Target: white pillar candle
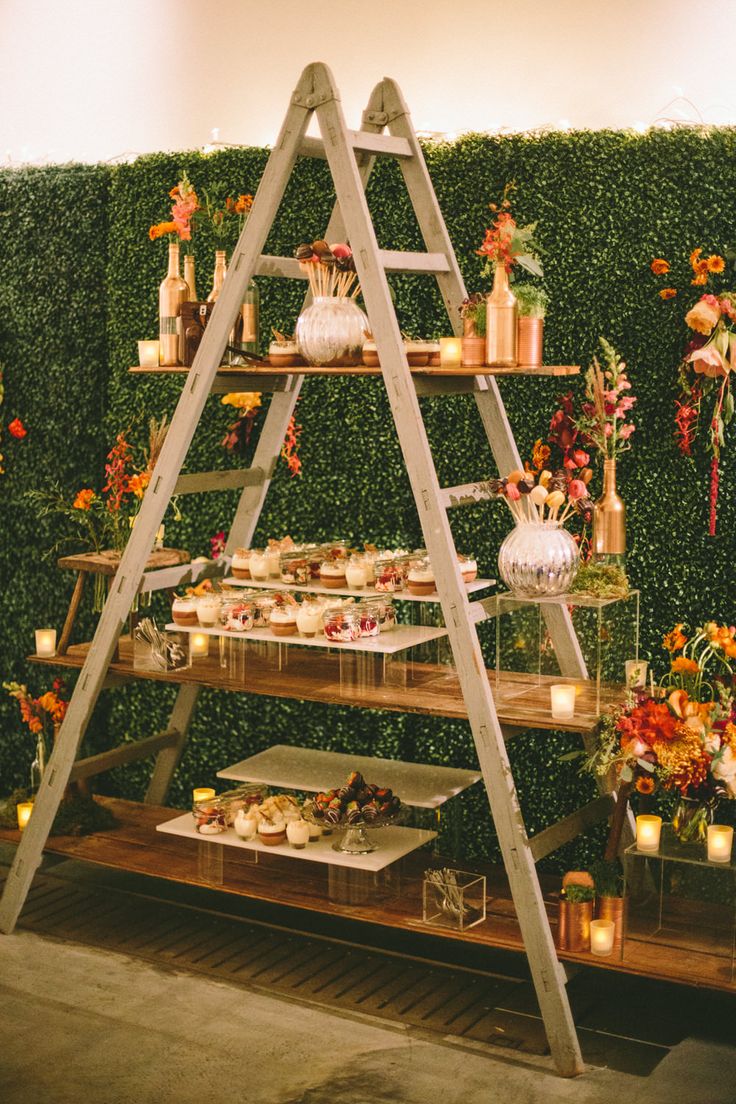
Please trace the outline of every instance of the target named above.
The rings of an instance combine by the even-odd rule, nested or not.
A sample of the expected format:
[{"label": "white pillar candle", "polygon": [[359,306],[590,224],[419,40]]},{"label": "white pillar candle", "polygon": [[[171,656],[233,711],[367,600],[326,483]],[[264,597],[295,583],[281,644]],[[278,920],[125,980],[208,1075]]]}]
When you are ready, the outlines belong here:
[{"label": "white pillar candle", "polygon": [[47,629],[36,629],[35,634],[36,656],[48,658],[56,655],[56,642],[57,634],[56,629],[49,628]]},{"label": "white pillar candle", "polygon": [[574,715],[576,692],[576,688],[574,684],[555,684],[550,687],[551,705],[551,711],[553,719],[562,720],[568,720],[572,719]]},{"label": "white pillar candle", "polygon": [[636,818],[636,840],[637,848],[642,851],[655,851],[659,850],[662,821],[662,817],[651,815],[638,815]]},{"label": "white pillar candle", "polygon": [[208,787],[198,787],[193,790],[193,802],[195,803],[212,800],[215,796],[216,792],[214,788]]},{"label": "white pillar candle", "polygon": [[202,633],[192,633],[190,637],[190,653],[191,657],[206,657],[209,653],[209,635]]},{"label": "white pillar candle", "polygon": [[30,818],[33,808],[33,803],[32,801],[17,804],[16,808],[18,827],[21,831],[25,828]]},{"label": "white pillar candle", "polygon": [[440,346],[440,364],[444,367],[460,367],[462,362],[462,342],[461,338],[455,337],[440,338],[439,344]]},{"label": "white pillar candle", "polygon": [[592,954],[603,957],[612,954],[615,931],[615,922],[611,920],[597,919],[590,922],[590,949]]},{"label": "white pillar candle", "polygon": [[141,340],[137,342],[138,348],[139,366],[144,367],[151,368],[159,366],[159,340]]},{"label": "white pillar candle", "polygon": [[647,678],[647,669],[648,665],[647,661],[639,660],[627,660],[625,663],[625,673],[626,685],[629,689],[645,687]]},{"label": "white pillar candle", "polygon": [[709,825],[707,829],[707,858],[711,862],[729,863],[731,858],[734,830],[732,826],[718,825]]}]

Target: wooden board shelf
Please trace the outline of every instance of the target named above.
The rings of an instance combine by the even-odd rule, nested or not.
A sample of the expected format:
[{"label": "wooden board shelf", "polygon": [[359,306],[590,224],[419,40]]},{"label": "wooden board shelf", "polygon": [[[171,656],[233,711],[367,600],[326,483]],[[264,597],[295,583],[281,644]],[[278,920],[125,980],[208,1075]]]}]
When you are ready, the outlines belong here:
[{"label": "wooden board shelf", "polygon": [[[238,384],[246,377],[255,379],[259,376],[272,377],[309,376],[336,377],[349,376],[370,378],[382,376],[380,367],[354,366],[273,366],[267,361],[258,361],[243,366],[221,365],[218,371],[219,378],[232,380],[233,385]],[[490,366],[449,368],[445,367],[412,367],[411,372],[414,377],[472,378],[476,376],[543,376],[564,377],[580,374],[580,365],[519,365],[511,367]],[[149,367],[131,366],[129,372],[140,375],[186,375],[191,369],[186,366]]]},{"label": "wooden board shelf", "polygon": [[[252,855],[237,848],[223,848],[222,880],[206,880],[199,862],[200,843],[156,832],[158,825],[173,817],[171,809],[100,797],[118,819],[117,827],[85,837],[49,837],[45,852],[164,880],[208,887],[225,894],[311,912],[323,913],[393,929],[525,953],[504,869],[487,864],[473,864],[470,868],[487,875],[487,921],[463,933],[448,929],[426,927],[421,921],[421,888],[424,869],[447,859],[431,861],[425,854],[409,855],[401,861],[400,876],[376,885],[376,874],[295,861],[288,856],[262,855],[256,864]],[[730,960],[716,954],[704,938],[701,950],[683,949],[675,939],[662,943],[630,936],[625,942],[623,957],[597,958],[588,953],[559,952],[561,961],[735,993],[736,987],[730,976]],[[560,878],[542,876],[540,880],[553,934],[556,930],[556,896]],[[698,931],[693,902],[688,902],[683,921],[691,934]],[[0,830],[0,840],[16,844],[21,836],[17,831]]]},{"label": "wooden board shelf", "polygon": [[[275,665],[254,655],[236,677],[220,666],[218,658],[212,655],[195,659],[192,668],[176,672],[136,671],[133,666],[132,643],[128,637],[120,640],[120,659],[111,664],[109,670],[112,677],[142,678],[177,684],[194,684],[216,689],[363,708],[464,719],[468,716],[455,668],[441,664],[419,663],[392,663],[392,681],[373,685],[341,683],[339,655],[304,649],[282,649],[289,654],[288,665],[279,671]],[[505,673],[497,700],[497,710],[501,723],[510,727],[586,733],[594,731],[598,720],[595,684],[582,682],[576,701],[576,715],[569,721],[552,720],[550,709],[549,686],[560,679],[542,675],[539,680],[512,673]],[[29,655],[30,661],[53,666],[81,668],[90,644],[70,646],[67,655],[46,659]],[[609,709],[623,701],[625,690],[620,686],[601,688],[601,710]],[[492,689],[496,684],[496,671],[488,671]],[[504,699],[504,688],[515,693]]]}]

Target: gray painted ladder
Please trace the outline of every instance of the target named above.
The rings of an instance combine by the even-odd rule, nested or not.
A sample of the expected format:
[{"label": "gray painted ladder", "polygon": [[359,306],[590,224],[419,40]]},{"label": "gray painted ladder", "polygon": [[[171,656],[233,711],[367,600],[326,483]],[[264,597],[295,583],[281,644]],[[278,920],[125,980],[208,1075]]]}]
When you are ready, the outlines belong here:
[{"label": "gray painted ladder", "polygon": [[[567,995],[565,973],[557,957],[534,862],[611,811],[611,798],[603,796],[531,841],[526,834],[504,740],[515,733],[499,724],[475,625],[487,615],[482,602],[469,603],[447,517],[455,488],[440,488],[421,414],[417,394],[472,391],[499,471],[520,468],[520,459],[494,378],[415,380],[410,373],[386,278],[387,270],[435,275],[454,329],[461,324],[458,309],[466,291],[403,96],[394,82],[385,78],[375,89],[358,132],[347,129],[331,72],[319,62],[304,69],[258,189],[252,211],[233,255],[228,277],[181,393],[167,437],[77,683],[35,803],[34,814],[24,832],[0,904],[0,930],[11,932],[22,908],[67,783],[156,752],[157,757],[145,801],[162,804],[182,753],[199,688],[181,686],[166,732],[81,761],[76,757],[93,709],[105,684],[114,650],[137,591],[170,588],[195,577],[191,565],[143,574],[148,554],[172,494],[231,486],[243,488],[225,552],[250,544],[302,381],[299,374],[272,380],[273,396],[251,467],[241,472],[180,475],[207,398],[224,386],[216,378],[228,335],[252,275],[302,277],[294,259],[263,256],[262,251],[298,155],[327,158],[338,198],[326,234],[327,241],[349,239],[381,363],[384,381],[428,550],[491,809],[553,1058],[561,1075],[582,1073],[583,1065]],[[398,253],[379,249],[365,197],[365,185],[377,155],[397,158],[428,252]],[[547,620],[563,674],[580,678],[588,676],[566,607],[546,607]],[[322,139],[306,138],[306,128],[316,114]]]}]

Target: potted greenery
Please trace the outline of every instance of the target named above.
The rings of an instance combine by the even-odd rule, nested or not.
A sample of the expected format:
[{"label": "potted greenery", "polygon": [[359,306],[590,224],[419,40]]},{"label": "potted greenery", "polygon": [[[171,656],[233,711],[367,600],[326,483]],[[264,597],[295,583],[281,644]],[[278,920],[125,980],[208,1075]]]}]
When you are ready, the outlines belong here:
[{"label": "potted greenery", "polygon": [[477,291],[464,300],[460,307],[460,313],[463,325],[462,350],[462,364],[470,367],[481,366],[485,365],[486,304],[485,296]]},{"label": "potted greenery", "polygon": [[535,366],[542,364],[543,334],[544,320],[549,302],[549,296],[543,288],[530,283],[514,284],[513,290],[517,300],[518,318],[518,364]]},{"label": "potted greenery", "polygon": [[612,860],[602,859],[591,865],[591,872],[595,884],[596,900],[596,915],[598,919],[613,921],[615,926],[613,947],[614,951],[621,951],[625,924],[626,900],[624,893],[624,882],[622,866],[618,859]]},{"label": "potted greenery", "polygon": [[590,924],[593,918],[593,911],[596,892],[594,880],[587,871],[572,871],[563,876],[563,884],[559,900],[558,946],[560,950],[583,952],[590,950]]}]

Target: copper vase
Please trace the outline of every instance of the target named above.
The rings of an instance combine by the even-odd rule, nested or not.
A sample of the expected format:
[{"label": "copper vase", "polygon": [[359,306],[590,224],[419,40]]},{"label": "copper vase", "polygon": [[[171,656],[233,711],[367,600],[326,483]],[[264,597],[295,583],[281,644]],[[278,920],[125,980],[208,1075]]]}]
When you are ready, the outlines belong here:
[{"label": "copper vase", "polygon": [[493,288],[486,301],[486,361],[487,365],[512,367],[518,363],[517,352],[518,329],[517,324],[517,301],[509,286],[508,275],[503,264],[497,264],[495,268]]},{"label": "copper vase", "polygon": [[544,318],[525,316],[518,319],[518,347],[517,352],[519,364],[527,366],[541,366],[543,362],[543,338]]},{"label": "copper vase", "polygon": [[590,951],[590,924],[593,917],[593,901],[577,902],[573,903],[560,896],[558,919],[558,949],[563,951],[580,952]]},{"label": "copper vase", "polygon": [[613,950],[620,954],[622,950],[628,898],[624,897],[613,897],[603,896],[597,898],[596,914],[598,919],[613,921],[615,926],[614,931]]},{"label": "copper vase", "polygon": [[169,247],[168,268],[167,275],[160,285],[159,294],[159,321],[160,365],[165,366],[174,366],[183,362],[181,343],[183,336],[181,332],[181,306],[188,299],[189,289],[187,283],[180,277],[179,242],[170,242]]},{"label": "copper vase", "polygon": [[622,560],[626,550],[625,506],[616,489],[616,459],[604,460],[603,493],[594,506],[592,547],[594,559],[599,560],[615,559]]},{"label": "copper vase", "polygon": [[462,353],[461,355],[462,365],[468,367],[482,367],[485,363],[485,338],[475,335],[464,335],[461,340],[462,342]]}]

